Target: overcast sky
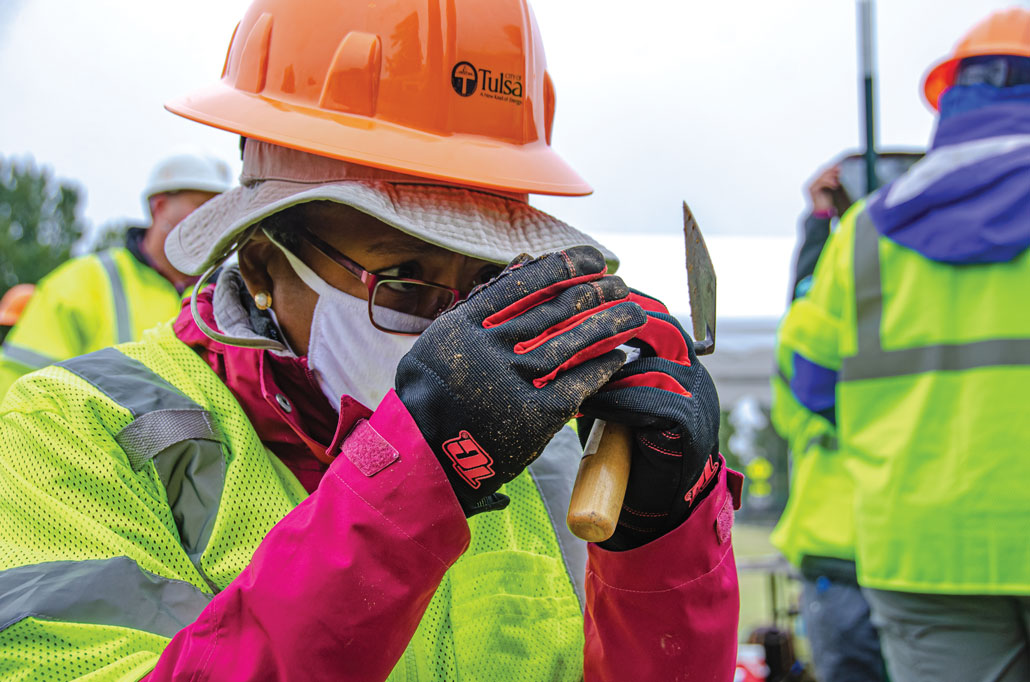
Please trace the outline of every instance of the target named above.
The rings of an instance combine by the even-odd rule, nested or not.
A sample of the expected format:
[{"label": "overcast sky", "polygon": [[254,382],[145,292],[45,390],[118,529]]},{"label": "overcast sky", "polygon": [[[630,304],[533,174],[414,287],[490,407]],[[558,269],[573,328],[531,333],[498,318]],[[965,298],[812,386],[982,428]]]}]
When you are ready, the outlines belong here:
[{"label": "overcast sky", "polygon": [[[742,1],[654,0],[644,3],[609,0],[538,0],[534,4],[557,94],[554,146],[596,189],[590,198],[534,198],[534,203],[599,238],[620,252],[629,283],[661,294],[674,310],[686,310],[681,242],[681,201],[688,200],[709,242],[719,275],[720,311],[726,315],[777,315],[782,309],[797,218],[804,208],[803,186],[819,165],[860,143],[855,4],[850,0]],[[139,194],[150,167],[170,149],[183,143],[206,146],[238,166],[237,137],[167,114],[162,103],[218,79],[231,33],[249,0],[178,0],[170,4],[131,0],[0,0],[0,155],[30,156],[86,187],[85,217],[95,226],[112,219],[143,218]],[[1030,4],[1030,0],[881,0],[877,5],[879,145],[924,148],[932,133],[933,117],[919,95],[921,76],[974,24],[995,8]]]}]

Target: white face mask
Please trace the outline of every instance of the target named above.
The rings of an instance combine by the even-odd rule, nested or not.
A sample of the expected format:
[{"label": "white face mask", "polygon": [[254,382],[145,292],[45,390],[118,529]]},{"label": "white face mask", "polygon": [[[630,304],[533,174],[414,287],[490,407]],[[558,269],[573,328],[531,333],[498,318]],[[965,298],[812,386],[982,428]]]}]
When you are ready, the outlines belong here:
[{"label": "white face mask", "polygon": [[[411,348],[418,337],[387,333],[375,328],[369,318],[367,301],[347,294],[329,285],[304,263],[273,239],[302,281],[319,295],[313,316],[308,347],[308,365],[314,374],[323,393],[338,411],[342,395],[348,395],[373,410],[393,386],[396,369],[401,359]],[[375,312],[376,318],[396,329],[420,329],[425,326],[425,320],[377,305]]]}]

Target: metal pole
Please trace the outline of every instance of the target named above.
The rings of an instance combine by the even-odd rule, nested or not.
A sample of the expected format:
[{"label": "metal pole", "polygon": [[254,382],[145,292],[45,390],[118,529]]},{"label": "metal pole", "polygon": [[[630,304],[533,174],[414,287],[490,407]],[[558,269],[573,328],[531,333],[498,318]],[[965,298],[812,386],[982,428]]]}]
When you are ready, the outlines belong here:
[{"label": "metal pole", "polygon": [[866,170],[866,186],[867,194],[875,190],[879,185],[876,169],[875,103],[874,70],[874,39],[875,29],[873,20],[874,14],[874,0],[857,0],[860,58],[863,80],[864,124],[864,154]]}]

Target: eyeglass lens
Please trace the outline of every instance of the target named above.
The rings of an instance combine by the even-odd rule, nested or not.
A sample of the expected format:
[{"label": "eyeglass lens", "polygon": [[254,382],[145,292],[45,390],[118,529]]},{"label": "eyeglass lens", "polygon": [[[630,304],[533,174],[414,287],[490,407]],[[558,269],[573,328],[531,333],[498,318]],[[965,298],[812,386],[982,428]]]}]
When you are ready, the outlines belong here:
[{"label": "eyeglass lens", "polygon": [[[414,333],[424,331],[434,319],[450,308],[456,302],[454,291],[427,283],[404,280],[383,279],[376,282],[371,301],[372,319],[376,326],[391,331]],[[390,314],[391,310],[403,314],[399,316]]]}]

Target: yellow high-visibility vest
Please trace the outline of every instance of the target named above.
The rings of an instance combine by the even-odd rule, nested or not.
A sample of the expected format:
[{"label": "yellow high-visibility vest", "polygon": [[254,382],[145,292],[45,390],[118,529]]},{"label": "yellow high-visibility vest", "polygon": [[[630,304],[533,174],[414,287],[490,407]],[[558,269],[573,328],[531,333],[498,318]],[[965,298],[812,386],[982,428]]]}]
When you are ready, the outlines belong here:
[{"label": "yellow high-visibility vest", "polygon": [[73,259],[61,265],[41,280],[17,324],[11,329],[0,348],[0,398],[18,377],[29,372],[66,359],[120,343],[139,339],[144,330],[175,317],[180,309],[180,296],[171,283],[158,272],[141,262],[127,248],[115,248],[103,252]]},{"label": "yellow high-visibility vest", "polygon": [[[82,676],[105,681],[138,680],[151,670],[175,632],[195,620],[213,596],[241,573],[270,529],[308,495],[285,463],[266,449],[237,399],[206,362],[165,324],[145,332],[141,341],[104,349],[36,371],[16,382],[0,404],[0,679],[65,679]],[[446,573],[390,681],[509,680],[515,670],[519,680],[577,680],[582,679],[585,542],[572,543],[563,522],[581,449],[572,429],[562,429],[528,469],[500,489],[513,501],[506,509],[470,517],[471,542],[467,551]]]}]

